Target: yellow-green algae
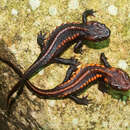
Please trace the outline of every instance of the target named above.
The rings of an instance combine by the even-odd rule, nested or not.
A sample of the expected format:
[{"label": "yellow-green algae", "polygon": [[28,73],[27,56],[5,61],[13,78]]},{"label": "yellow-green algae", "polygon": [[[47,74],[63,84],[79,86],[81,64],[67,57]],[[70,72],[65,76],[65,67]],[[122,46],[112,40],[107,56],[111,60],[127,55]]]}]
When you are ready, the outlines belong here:
[{"label": "yellow-green algae", "polygon": [[[130,28],[129,30],[130,22],[130,15],[129,0],[90,0],[80,0],[78,8],[73,10],[68,8],[69,0],[48,0],[40,1],[40,6],[36,10],[32,10],[29,4],[29,0],[19,1],[12,0],[10,1],[5,0],[1,0],[0,9],[0,44],[2,44],[0,51],[1,55],[4,56],[12,61],[17,65],[19,64],[25,69],[22,69],[23,72],[30,66],[40,53],[40,50],[36,42],[37,33],[41,30],[44,32],[51,32],[57,26],[62,23],[71,22],[81,22],[81,16],[82,12],[86,9],[93,9],[97,11],[94,18],[89,16],[89,20],[96,20],[105,23],[111,30],[111,35],[109,45],[105,46],[101,49],[96,49],[92,47],[83,46],[83,55],[75,54],[73,52],[73,47],[71,47],[61,56],[67,58],[74,57],[78,59],[82,64],[87,63],[99,63],[99,57],[101,52],[104,52],[108,58],[111,64],[116,67],[119,60],[122,59],[126,61],[128,65],[127,71],[130,76]],[[11,116],[7,116],[5,106],[7,92],[9,91],[18,80],[16,74],[9,68],[5,65],[1,63],[0,70],[0,87],[1,90],[0,95],[1,99],[0,104],[0,128],[5,129],[10,128],[11,130],[16,129],[29,129],[62,130],[60,129],[67,130],[75,129],[88,130],[130,130],[130,104],[129,100],[125,102],[112,98],[111,95],[101,93],[97,88],[97,85],[94,85],[82,94],[82,96],[89,94],[88,98],[92,99],[92,103],[87,106],[83,106],[75,104],[74,102],[68,99],[62,100],[53,100],[55,101],[41,99],[35,96],[29,91],[25,88],[19,99],[15,103],[12,107],[12,112]],[[34,76],[31,80],[34,84],[40,87],[45,89],[52,88],[61,82],[64,78],[67,66],[59,64],[53,64],[44,69],[43,75],[38,75]],[[117,7],[118,11],[116,16],[113,16],[108,13],[108,7],[112,5]],[[53,16],[49,15],[49,9],[50,5],[57,8],[57,14]],[[13,16],[11,13],[12,9],[16,9],[18,12],[18,14]],[[99,43],[100,44],[108,45],[105,42]],[[8,57],[9,55],[13,55],[12,57]]]}]

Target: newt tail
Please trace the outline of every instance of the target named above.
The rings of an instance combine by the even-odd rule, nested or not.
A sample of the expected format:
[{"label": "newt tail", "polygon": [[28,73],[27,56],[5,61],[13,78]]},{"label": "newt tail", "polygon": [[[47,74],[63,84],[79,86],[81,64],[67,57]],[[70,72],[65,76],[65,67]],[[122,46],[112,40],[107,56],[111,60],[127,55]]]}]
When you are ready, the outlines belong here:
[{"label": "newt tail", "polygon": [[[89,84],[100,79],[103,79],[99,81],[102,82],[104,82],[108,84],[113,88],[117,90],[123,91],[127,91],[130,90],[130,78],[128,74],[124,71],[118,68],[112,67],[108,62],[103,52],[100,57],[100,58],[104,65],[96,64],[91,64],[83,65],[79,68],[74,68],[74,66],[70,66],[69,71],[71,70],[73,73],[74,74],[69,74],[67,70],[68,75],[63,82],[52,89],[46,90],[40,89],[34,86],[30,81],[26,81],[26,83],[25,83],[28,88],[29,89],[34,93],[39,96],[46,98],[56,97],[57,98],[62,98],[66,97],[70,98],[76,102],[76,103],[84,105],[88,104],[88,100],[85,98],[79,98],[75,95],[83,89],[87,87],[88,85]],[[20,70],[12,64],[13,63],[8,64],[10,62],[5,62],[5,60],[2,61],[7,64],[14,69],[17,74],[21,77],[23,76],[22,72],[20,72]],[[0,59],[1,61],[1,57]]]},{"label": "newt tail", "polygon": [[74,52],[79,53],[83,52],[82,51],[82,47],[83,43],[82,41],[86,40],[87,41],[94,41],[92,42],[102,41],[108,39],[110,35],[110,31],[108,27],[105,26],[105,24],[95,21],[87,21],[87,17],[89,16],[93,16],[94,12],[93,10],[86,10],[82,15],[82,22],[80,23],[69,23],[63,24],[56,28],[50,35],[46,40],[45,36],[47,35],[40,33],[38,36],[37,41],[41,49],[41,52],[39,56],[36,60],[25,72],[22,76],[20,81],[15,85],[9,93],[8,98],[9,99],[19,88],[23,87],[27,80],[28,80],[42,68],[52,63],[59,63],[69,65],[74,65],[74,66],[79,64],[77,60],[72,58],[68,59],[59,58],[60,55],[69,47],[73,44],[76,43],[75,47],[74,48]]}]

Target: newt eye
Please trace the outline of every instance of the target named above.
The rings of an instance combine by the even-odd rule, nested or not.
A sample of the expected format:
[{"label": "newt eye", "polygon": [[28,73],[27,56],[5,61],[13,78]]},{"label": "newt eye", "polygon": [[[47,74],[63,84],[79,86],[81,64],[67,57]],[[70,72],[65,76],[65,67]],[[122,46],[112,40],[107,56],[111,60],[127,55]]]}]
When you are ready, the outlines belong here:
[{"label": "newt eye", "polygon": [[122,87],[121,86],[117,86],[118,89],[120,90]]},{"label": "newt eye", "polygon": [[118,85],[113,87],[116,88],[114,89],[121,90],[121,86]]},{"label": "newt eye", "polygon": [[119,84],[115,83],[113,83],[112,86],[114,89],[121,90],[121,86]]}]

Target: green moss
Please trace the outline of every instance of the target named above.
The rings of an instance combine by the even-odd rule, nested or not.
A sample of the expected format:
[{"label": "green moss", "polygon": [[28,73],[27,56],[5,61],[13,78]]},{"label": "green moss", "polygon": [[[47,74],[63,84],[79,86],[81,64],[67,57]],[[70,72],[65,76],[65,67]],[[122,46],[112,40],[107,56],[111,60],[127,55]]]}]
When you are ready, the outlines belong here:
[{"label": "green moss", "polygon": [[85,44],[87,42],[87,46],[90,48],[96,49],[100,49],[108,47],[109,45],[110,40],[104,40],[106,41],[96,42],[91,42],[84,41]]},{"label": "green moss", "polygon": [[112,95],[113,98],[120,99],[123,101],[126,101],[130,99],[130,91],[122,92],[124,91],[119,91],[111,89],[110,89],[108,93]]}]

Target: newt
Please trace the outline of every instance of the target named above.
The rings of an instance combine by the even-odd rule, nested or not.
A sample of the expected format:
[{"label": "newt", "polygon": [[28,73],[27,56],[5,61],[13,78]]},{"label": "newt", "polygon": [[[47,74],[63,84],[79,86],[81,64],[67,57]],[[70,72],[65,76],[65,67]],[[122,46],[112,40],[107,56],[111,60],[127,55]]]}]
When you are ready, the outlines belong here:
[{"label": "newt", "polygon": [[[62,83],[53,88],[48,90],[44,90],[34,86],[30,81],[26,81],[26,83],[25,83],[28,89],[32,91],[35,94],[41,97],[46,98],[69,98],[73,100],[78,104],[85,105],[87,105],[89,101],[87,98],[87,96],[82,98],[77,97],[77,94],[82,91],[85,87],[86,89],[88,85],[93,82],[99,80],[99,81],[110,85],[113,89],[121,91],[126,91],[130,90],[130,78],[128,74],[126,72],[119,68],[112,67],[107,60],[106,55],[105,57],[104,53],[101,53],[100,59],[101,61],[104,65],[98,64],[90,64],[82,65],[82,66],[78,68],[77,66],[70,66],[66,74],[68,74],[67,75]],[[3,60],[3,62],[4,62],[14,69],[15,72],[21,77],[23,76],[22,72],[15,66],[11,63],[7,61]],[[103,86],[99,86],[99,90],[100,90],[103,92],[105,92],[105,87]],[[70,72],[71,70],[71,74]]]},{"label": "newt", "polygon": [[[37,42],[39,45],[41,49],[41,52],[36,60],[25,72],[22,77],[18,82],[12,89],[9,93],[8,98],[9,99],[13,94],[15,92],[19,89],[17,88],[23,87],[26,81],[30,79],[34,74],[38,72],[38,70],[52,63],[60,63],[68,65],[75,65],[79,64],[77,60],[72,58],[68,59],[59,58],[60,55],[70,46],[75,43],[77,44],[74,47],[74,52],[79,53],[83,52],[82,51],[82,41],[86,40],[89,41],[97,42],[98,41],[102,41],[109,38],[110,34],[110,32],[109,28],[105,26],[106,25],[96,21],[89,21],[88,23],[87,18],[89,16],[94,16],[94,11],[92,10],[86,10],[82,15],[82,23],[69,23],[63,24],[55,29],[50,35],[47,39],[44,37],[47,35],[42,33],[41,31],[37,38]],[[45,43],[45,38],[46,40],[46,42]]]}]

